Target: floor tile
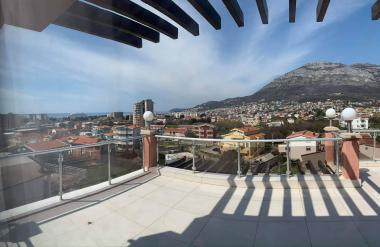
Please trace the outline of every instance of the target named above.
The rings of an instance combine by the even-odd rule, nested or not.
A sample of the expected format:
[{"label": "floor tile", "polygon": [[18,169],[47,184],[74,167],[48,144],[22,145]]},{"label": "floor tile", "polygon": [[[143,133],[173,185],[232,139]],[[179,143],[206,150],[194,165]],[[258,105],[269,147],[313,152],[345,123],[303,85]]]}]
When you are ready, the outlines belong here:
[{"label": "floor tile", "polygon": [[162,188],[155,190],[144,197],[148,200],[151,200],[165,205],[171,207],[173,206],[183,199],[187,194],[188,193],[177,190],[172,189],[165,187],[166,188]]},{"label": "floor tile", "polygon": [[306,222],[260,222],[258,228],[256,235],[254,246],[257,247],[301,247],[311,246],[307,231]]},{"label": "floor tile", "polygon": [[380,236],[379,232],[380,228],[380,221],[360,221],[355,223],[357,227],[357,228],[370,247],[380,247]]},{"label": "floor tile", "polygon": [[149,228],[155,233],[166,233],[169,237],[188,243],[192,242],[210,218],[208,216],[200,217],[196,215],[190,213],[175,209],[171,209],[171,210],[154,222]]},{"label": "floor tile", "polygon": [[256,230],[257,223],[250,221],[239,221],[220,219],[212,218],[203,229],[193,244],[196,246],[216,246],[220,247],[227,246],[253,246],[254,237]]},{"label": "floor tile", "polygon": [[356,247],[367,246],[365,241],[355,226],[353,222],[307,222],[311,241],[313,246],[328,247]]},{"label": "floor tile", "polygon": [[164,233],[155,233],[150,230],[145,230],[136,237],[134,239],[126,241],[127,242],[121,246],[136,247],[183,247],[188,246],[188,244],[175,239],[169,237]]},{"label": "floor tile", "polygon": [[155,202],[146,198],[142,198],[131,204],[115,211],[117,213],[122,216],[135,222],[143,226],[149,226],[157,219],[167,212],[171,208],[160,203]]}]

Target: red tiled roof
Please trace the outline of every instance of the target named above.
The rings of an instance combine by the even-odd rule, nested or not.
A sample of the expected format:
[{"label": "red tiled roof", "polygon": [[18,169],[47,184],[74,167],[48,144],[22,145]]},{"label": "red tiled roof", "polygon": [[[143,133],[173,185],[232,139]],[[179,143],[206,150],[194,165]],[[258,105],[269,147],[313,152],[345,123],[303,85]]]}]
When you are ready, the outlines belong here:
[{"label": "red tiled roof", "polygon": [[90,144],[94,144],[99,142],[99,139],[98,139],[94,137],[83,136],[79,136],[79,137],[75,139],[72,143],[74,145],[81,145]]},{"label": "red tiled roof", "polygon": [[62,142],[58,140],[53,140],[49,141],[41,142],[29,144],[26,146],[33,151],[40,151],[52,149],[61,148],[65,146],[66,145]]},{"label": "red tiled roof", "polygon": [[185,134],[188,130],[185,128],[165,128],[165,130],[163,130],[167,133],[168,132],[181,133]]},{"label": "red tiled roof", "polygon": [[319,137],[319,133],[316,133],[311,131],[303,130],[305,131],[301,131],[295,132],[288,136],[287,139],[299,137],[312,138],[317,138]]},{"label": "red tiled roof", "polygon": [[135,125],[128,125],[128,128],[132,129],[141,128],[139,126]]}]

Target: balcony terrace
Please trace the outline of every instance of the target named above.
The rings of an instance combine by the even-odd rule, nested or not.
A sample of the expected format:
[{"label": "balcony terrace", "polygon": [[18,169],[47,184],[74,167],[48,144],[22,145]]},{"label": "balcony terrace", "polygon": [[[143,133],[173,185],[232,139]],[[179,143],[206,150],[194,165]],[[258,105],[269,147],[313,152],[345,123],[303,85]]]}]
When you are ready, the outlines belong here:
[{"label": "balcony terrace", "polygon": [[[78,193],[79,190],[63,194],[62,201],[44,204],[40,202],[34,203],[44,207],[36,208],[31,204],[21,206],[27,211],[22,214],[17,214],[17,208],[2,212],[1,218],[0,245],[5,246],[380,246],[380,236],[378,232],[380,225],[380,167],[373,164],[361,163],[359,186],[349,180],[333,175],[324,175],[318,174],[289,176],[284,174],[256,175],[219,174],[207,172],[201,172],[164,166],[153,167],[143,173],[138,171],[126,181],[113,179],[110,185],[96,187],[92,193]],[[144,143],[143,163],[145,164],[149,158],[151,148]],[[6,212],[12,211],[16,214],[5,217]]]},{"label": "balcony terrace", "polygon": [[3,222],[1,226],[1,238],[2,246],[379,246],[380,238],[378,231],[380,224],[380,168],[361,168],[362,188],[314,188],[306,189],[296,188],[288,189],[244,188],[232,186],[219,186],[187,181],[167,176],[155,169],[147,175],[94,195],[69,202],[14,221]]}]

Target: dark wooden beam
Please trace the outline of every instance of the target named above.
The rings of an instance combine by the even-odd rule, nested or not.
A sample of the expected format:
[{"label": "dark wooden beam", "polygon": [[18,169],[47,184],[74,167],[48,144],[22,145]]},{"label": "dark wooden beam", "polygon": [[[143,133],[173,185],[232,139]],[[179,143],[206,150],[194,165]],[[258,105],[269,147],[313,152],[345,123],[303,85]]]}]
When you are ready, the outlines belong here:
[{"label": "dark wooden beam", "polygon": [[318,4],[316,12],[317,17],[316,18],[317,22],[323,22],[324,18],[328,8],[330,1],[331,0],[318,0]]},{"label": "dark wooden beam", "polygon": [[159,34],[158,32],[139,23],[129,19],[108,11],[99,8],[83,2],[77,0],[67,11],[68,14],[86,19],[115,28],[141,38],[157,43],[159,42]]},{"label": "dark wooden beam", "polygon": [[221,27],[221,17],[209,2],[208,0],[188,0],[189,3],[206,19],[215,29],[219,30]]},{"label": "dark wooden beam", "polygon": [[10,25],[28,29],[40,32],[42,31],[50,24],[67,10],[76,0],[0,0],[3,23]]},{"label": "dark wooden beam", "polygon": [[123,32],[118,29],[84,18],[65,13],[65,14],[61,15],[58,19],[54,21],[54,24],[75,30],[108,39],[123,43],[137,48],[142,48],[142,39],[128,33]]},{"label": "dark wooden beam", "polygon": [[376,20],[380,19],[380,0],[377,0],[372,7],[372,20]]},{"label": "dark wooden beam", "polygon": [[146,9],[135,3],[129,0],[86,0],[89,2],[97,5],[104,8],[109,9],[122,15],[130,18],[136,21],[154,29],[174,39],[178,39],[178,28],[171,24],[167,21]]},{"label": "dark wooden beam", "polygon": [[0,28],[2,28],[4,23],[4,15],[3,14],[4,10],[2,6],[2,1],[0,1]]},{"label": "dark wooden beam", "polygon": [[289,22],[291,23],[295,23],[296,17],[296,0],[289,0]]},{"label": "dark wooden beam", "polygon": [[266,0],[256,0],[257,5],[259,13],[260,13],[260,16],[263,24],[268,24],[268,10]]},{"label": "dark wooden beam", "polygon": [[239,28],[244,26],[244,15],[241,9],[237,0],[223,0],[224,5],[225,5],[228,10],[230,14],[234,19]]},{"label": "dark wooden beam", "polygon": [[184,28],[195,36],[199,36],[199,26],[197,22],[196,22],[185,12],[177,5],[171,0],[141,0],[145,3],[153,7],[167,16],[176,22]]}]

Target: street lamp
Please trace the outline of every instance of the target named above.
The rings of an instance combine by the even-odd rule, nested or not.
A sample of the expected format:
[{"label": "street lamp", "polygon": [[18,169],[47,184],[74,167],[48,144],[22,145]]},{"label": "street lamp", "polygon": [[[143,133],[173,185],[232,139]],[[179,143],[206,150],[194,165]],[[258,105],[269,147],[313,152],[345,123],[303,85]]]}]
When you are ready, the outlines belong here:
[{"label": "street lamp", "polygon": [[145,127],[146,125],[147,129],[150,129],[150,124],[153,120],[154,119],[154,115],[153,112],[149,111],[146,111],[143,115],[143,117],[145,121]]},{"label": "street lamp", "polygon": [[352,131],[352,122],[356,117],[356,113],[355,109],[351,108],[346,108],[342,111],[341,115],[343,120],[347,122],[348,128],[348,132],[351,133]]},{"label": "street lamp", "polygon": [[330,109],[327,109],[325,114],[328,119],[329,117],[330,127],[332,127],[332,121],[336,116],[336,111],[332,108],[328,108]]}]

